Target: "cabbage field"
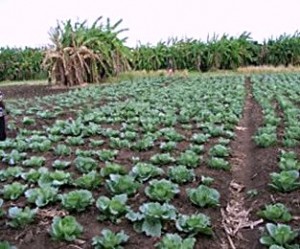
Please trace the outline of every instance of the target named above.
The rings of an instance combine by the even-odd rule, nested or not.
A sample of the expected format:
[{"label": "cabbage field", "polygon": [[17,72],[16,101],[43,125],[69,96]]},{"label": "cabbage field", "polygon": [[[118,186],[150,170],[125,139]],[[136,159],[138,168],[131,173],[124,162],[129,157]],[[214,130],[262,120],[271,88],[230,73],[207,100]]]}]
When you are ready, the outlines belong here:
[{"label": "cabbage field", "polygon": [[11,115],[6,117],[9,138],[0,144],[0,248],[38,249],[49,248],[99,248],[110,249],[114,248],[203,249],[244,249],[295,249],[300,248],[299,230],[300,226],[300,148],[300,73],[270,74],[147,78],[103,86],[93,85],[50,96],[38,96],[33,99],[11,99],[6,102]]}]

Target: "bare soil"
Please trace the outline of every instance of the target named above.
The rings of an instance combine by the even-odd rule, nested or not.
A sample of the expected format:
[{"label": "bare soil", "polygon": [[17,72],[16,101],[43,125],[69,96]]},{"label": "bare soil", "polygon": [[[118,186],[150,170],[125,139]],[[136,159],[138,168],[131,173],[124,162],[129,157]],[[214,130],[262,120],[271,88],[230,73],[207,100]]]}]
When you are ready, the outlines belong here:
[{"label": "bare soil", "polygon": [[[7,220],[0,222],[0,240],[7,240],[21,249],[40,249],[79,248],[86,249],[91,248],[91,238],[99,234],[103,228],[108,228],[114,231],[124,230],[130,236],[130,240],[126,243],[125,248],[135,249],[142,248],[146,249],[154,248],[154,244],[160,239],[156,238],[151,238],[135,232],[131,223],[124,218],[120,224],[113,224],[109,221],[100,222],[96,219],[99,212],[94,205],[82,213],[71,213],[85,229],[81,238],[73,243],[58,242],[51,239],[48,232],[50,228],[53,216],[62,214],[60,204],[56,204],[47,208],[43,208],[34,224],[26,226],[23,230],[17,229],[12,229],[5,224]],[[213,238],[201,235],[197,236],[197,242],[196,249],[219,249],[225,240],[225,234],[221,225],[221,218],[220,208],[209,208],[201,209],[191,204],[186,193],[185,188],[192,188],[196,187],[200,184],[202,175],[212,177],[216,180],[211,187],[218,189],[221,195],[221,207],[225,208],[229,196],[228,189],[231,178],[231,173],[208,168],[204,160],[203,160],[198,168],[195,169],[196,176],[196,181],[192,183],[183,185],[180,193],[171,203],[177,208],[180,213],[189,214],[200,212],[204,213],[210,216],[214,231]],[[9,86],[1,87],[6,99],[14,98],[13,99],[23,98],[30,99],[34,97],[60,93],[68,91],[68,89],[56,89],[48,86],[34,85],[28,86]],[[147,161],[155,154],[160,152],[158,142],[154,148],[145,152],[138,152],[125,149],[121,149],[118,154],[115,161],[125,167],[129,171],[132,167],[131,160],[132,156],[139,156],[142,161]],[[142,186],[136,195],[130,198],[128,203],[136,212],[141,204],[150,200],[144,193],[144,189],[147,185]],[[51,169],[51,162],[59,158],[50,153],[30,153],[28,155],[45,156],[47,162],[45,166]],[[188,141],[184,141],[177,144],[177,148],[172,152],[172,156],[177,157],[179,154],[187,149]],[[26,201],[25,197],[21,197],[15,202],[6,200],[4,208],[5,209],[12,205],[16,205],[22,207],[26,205]],[[185,130],[178,126],[176,130],[186,137],[190,137],[192,133],[197,133],[200,129]],[[101,195],[111,196],[103,185],[102,187],[93,192],[95,200]],[[164,228],[169,232],[176,232],[175,223],[167,223]],[[209,148],[215,143],[210,141],[205,147],[204,158],[209,157],[207,155]],[[74,178],[78,177],[78,172],[72,165],[69,171]],[[97,138],[105,140],[105,144],[97,149],[109,149],[107,138],[99,137]],[[74,151],[78,148],[85,150],[90,149],[87,142],[86,145],[74,147]],[[58,159],[72,161],[76,157],[72,155],[68,157],[61,157]],[[37,119],[37,124],[28,128],[33,129],[37,129],[43,125]],[[66,187],[64,193],[75,189],[71,187]],[[0,169],[8,167],[0,162]],[[105,163],[99,162],[99,168],[103,167]],[[168,166],[161,167],[167,172]],[[108,126],[116,130],[113,124]],[[17,135],[10,133],[11,138]]]},{"label": "bare soil", "polygon": [[[279,147],[267,148],[258,148],[252,139],[258,127],[262,124],[263,115],[260,107],[253,97],[251,91],[251,80],[246,79],[247,98],[245,104],[243,116],[236,130],[236,138],[230,143],[232,154],[231,159],[232,171],[221,171],[210,169],[204,160],[199,167],[195,169],[197,177],[196,181],[181,187],[181,192],[171,203],[182,213],[189,214],[197,212],[203,212],[211,217],[214,231],[213,238],[198,235],[196,249],[232,249],[222,224],[223,218],[220,209],[225,210],[231,200],[240,201],[240,210],[252,210],[248,217],[250,221],[258,220],[256,213],[263,205],[278,201],[283,202],[293,211],[293,215],[300,217],[300,207],[299,190],[288,194],[277,194],[268,187],[270,180],[269,174],[278,170],[278,163]],[[71,213],[85,229],[80,239],[72,243],[54,242],[50,237],[48,233],[53,216],[60,214],[61,210],[60,203],[47,208],[43,209],[35,223],[26,227],[22,230],[7,228],[5,219],[0,225],[0,240],[8,240],[20,249],[70,249],[79,248],[86,249],[91,248],[91,240],[93,236],[100,235],[102,228],[108,228],[117,231],[124,230],[131,238],[124,247],[132,249],[147,248],[153,248],[158,239],[145,236],[134,231],[131,224],[124,218],[120,224],[113,224],[108,221],[101,222],[97,221],[98,210],[94,205],[82,214]],[[212,186],[221,193],[221,208],[211,208],[201,209],[191,204],[184,189],[198,186],[202,175],[213,177],[215,181]],[[56,89],[46,86],[34,86],[6,86],[1,88],[6,98],[30,98],[69,91],[66,89]],[[256,226],[255,229],[246,228],[240,229],[239,236],[231,238],[237,249],[260,249],[265,248],[259,244],[260,230]],[[134,152],[130,150],[122,149],[115,160],[130,170],[132,166],[131,161],[132,156],[138,156],[144,161],[148,160],[153,155],[160,151],[156,145],[152,150],[141,153]],[[135,208],[148,200],[144,193],[144,186],[134,197],[130,198],[129,204]],[[101,195],[110,195],[104,186],[92,193],[96,199]],[[230,186],[233,181],[245,188],[235,195]],[[185,130],[175,127],[180,133],[189,137],[192,132],[199,132],[196,128]],[[174,156],[185,150],[187,142],[178,143]],[[25,198],[21,197],[16,203],[7,201],[4,208],[14,203],[20,206],[25,205]],[[258,190],[258,195],[253,197],[247,196],[247,191],[254,189]],[[166,224],[167,232],[175,232],[174,224]],[[205,145],[204,158],[207,158],[207,153],[213,142]],[[53,154],[45,155],[49,161],[55,161]],[[105,149],[109,148],[106,143],[98,149]],[[77,177],[75,168],[69,170]],[[0,169],[7,167],[0,161]],[[80,149],[90,149],[87,144]],[[98,167],[103,167],[104,163],[100,163]],[[162,168],[167,172],[167,165]],[[290,223],[295,226],[296,221]],[[73,190],[67,187],[66,191]],[[73,159],[73,157],[60,159]],[[50,168],[52,164],[45,165]],[[260,227],[265,226],[261,223]]]},{"label": "bare soil", "polygon": [[11,99],[24,98],[28,99],[32,98],[37,97],[56,94],[65,92],[71,90],[67,88],[55,88],[51,86],[45,85],[29,85],[23,84],[25,85],[14,85],[10,86],[8,85],[4,86],[0,86],[1,91],[3,92],[5,100],[6,99]]},{"label": "bare soil", "polygon": [[[259,217],[255,214],[266,205],[278,202],[284,203],[291,211],[296,218],[300,216],[300,207],[299,190],[282,194],[271,189],[268,185],[271,182],[270,177],[270,173],[275,172],[279,172],[278,160],[282,144],[282,137],[284,126],[282,120],[277,130],[278,145],[270,148],[261,148],[257,146],[252,138],[257,130],[262,125],[263,119],[263,114],[261,108],[252,95],[251,79],[247,78],[245,84],[246,84],[247,96],[244,108],[243,117],[235,131],[236,137],[231,144],[231,149],[233,153],[231,161],[233,165],[232,174],[234,181],[244,187],[240,195],[236,196],[231,196],[232,199],[239,199],[242,210],[250,212],[248,217],[249,221],[258,221]],[[253,229],[249,227],[241,229],[239,236],[232,239],[236,244],[236,248],[245,249],[261,249],[266,248],[259,243],[259,239],[262,234],[262,230],[266,222],[260,224]],[[279,117],[283,117],[282,113],[278,107],[277,103],[274,103]],[[246,193],[252,190],[256,190],[258,194],[254,197]],[[296,219],[289,225],[296,225]]]}]

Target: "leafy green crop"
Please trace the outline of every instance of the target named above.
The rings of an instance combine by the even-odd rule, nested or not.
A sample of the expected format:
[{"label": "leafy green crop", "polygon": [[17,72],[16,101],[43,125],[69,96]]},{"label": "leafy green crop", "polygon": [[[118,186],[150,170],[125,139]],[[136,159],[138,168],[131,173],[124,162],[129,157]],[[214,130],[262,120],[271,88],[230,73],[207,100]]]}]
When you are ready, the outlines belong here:
[{"label": "leafy green crop", "polygon": [[26,199],[27,197],[28,202],[33,203],[35,203],[38,207],[42,207],[48,205],[48,204],[56,201],[58,192],[58,189],[50,187],[44,187],[42,188],[36,188],[27,190],[25,193]]},{"label": "leafy green crop", "polygon": [[24,172],[21,176],[23,179],[31,183],[35,183],[38,182],[38,181],[41,176],[42,175],[47,173],[48,171],[48,169],[43,167],[39,168],[38,170],[34,169],[30,169],[28,172]]},{"label": "leafy green crop", "polygon": [[164,171],[156,166],[152,165],[153,164],[139,162],[133,167],[130,173],[130,175],[140,182],[143,182],[148,180],[151,178],[165,174],[164,173]]},{"label": "leafy green crop", "polygon": [[35,124],[35,120],[26,116],[24,116],[22,122],[24,125],[31,125]]},{"label": "leafy green crop", "polygon": [[[18,145],[18,151],[30,153],[15,164],[19,165],[33,155],[45,157],[48,170],[32,169],[24,168],[21,176],[31,188],[24,193],[29,204],[40,207],[51,204],[51,209],[57,207],[71,212],[89,209],[94,213],[108,220],[99,224],[109,227],[111,222],[117,222],[125,215],[129,217],[129,201],[124,203],[118,199],[123,196],[129,199],[133,212],[140,205],[134,227],[151,236],[157,236],[175,229],[177,214],[175,207],[162,202],[175,200],[175,204],[182,210],[192,203],[186,203],[182,206],[174,197],[179,191],[179,184],[191,183],[197,177],[198,182],[203,172],[192,168],[202,165],[202,156],[207,156],[206,145],[216,142],[226,147],[233,136],[234,128],[242,114],[245,95],[244,76],[232,76],[224,77],[206,76],[202,77],[184,78],[170,77],[148,78],[116,85],[98,86],[91,86],[58,96],[39,98],[36,104],[26,101],[26,109],[31,111],[30,118],[53,117],[50,112],[45,112],[44,108],[55,106],[50,110],[56,115],[61,112],[55,119],[44,122],[45,126],[38,125],[19,130],[17,137],[4,144],[0,143],[0,156],[8,154]],[[193,221],[183,223],[180,235],[185,237],[167,236],[173,248],[187,248],[195,246],[195,239],[183,239],[197,232],[201,223],[200,218]],[[203,206],[212,205],[211,194],[206,197],[196,198],[207,201]],[[84,196],[73,193],[79,189],[93,192]],[[100,210],[95,212],[91,199],[100,196],[95,205]],[[22,110],[18,117],[13,117],[16,125],[23,118]],[[203,179],[200,183],[209,185],[212,179]],[[11,182],[11,178],[5,179],[2,186]],[[145,198],[154,201],[144,206]],[[69,113],[74,119],[63,120]],[[45,141],[46,154],[40,146]],[[57,192],[61,194],[59,204],[56,199]],[[78,162],[77,158],[89,158],[85,161]],[[152,240],[152,247],[161,238]],[[167,179],[160,180],[168,170]],[[120,150],[107,150],[109,146]],[[5,202],[5,210],[11,202]],[[87,233],[82,239],[88,240]],[[20,109],[22,104],[14,104]],[[59,239],[65,239],[64,234]],[[79,239],[75,244],[80,245]],[[113,244],[114,249],[119,245]],[[144,188],[147,194],[143,194]],[[105,188],[101,185],[106,183]]]},{"label": "leafy green crop", "polygon": [[135,194],[138,190],[140,186],[140,183],[136,182],[132,176],[126,175],[111,174],[109,180],[106,180],[106,186],[108,190],[114,194],[126,194],[130,196],[131,195]]},{"label": "leafy green crop", "polygon": [[297,155],[293,152],[282,152],[281,155],[279,164],[279,168],[282,170],[300,170],[300,163],[297,159]]},{"label": "leafy green crop", "polygon": [[56,240],[60,240],[73,241],[83,232],[83,227],[76,221],[75,217],[71,216],[67,216],[63,218],[55,216],[53,219],[50,232],[51,236]]},{"label": "leafy green crop", "polygon": [[48,110],[44,110],[46,111],[39,111],[35,114],[39,117],[43,119],[52,119],[56,117],[59,113],[60,112],[54,112],[51,110],[52,111]]},{"label": "leafy green crop", "polygon": [[18,199],[24,192],[27,187],[27,185],[22,185],[21,183],[17,182],[13,182],[12,184],[4,185],[3,190],[0,192],[3,194],[3,198],[5,199],[14,200]]},{"label": "leafy green crop", "polygon": [[275,245],[280,246],[284,248],[291,249],[298,248],[297,245],[291,245],[291,244],[298,235],[297,231],[293,231],[291,227],[287,225],[281,224],[277,224],[277,225],[270,223],[266,223],[266,228],[267,234],[261,237],[260,239],[260,243],[274,248]]},{"label": "leafy green crop", "polygon": [[222,137],[218,139],[218,143],[221,145],[229,145],[230,141],[230,139],[224,138]]},{"label": "leafy green crop", "polygon": [[228,161],[227,162],[224,158],[212,157],[211,157],[208,162],[209,167],[216,169],[230,170],[228,169],[230,169],[230,165]]},{"label": "leafy green crop", "polygon": [[292,219],[292,215],[289,212],[289,211],[284,204],[280,203],[278,203],[274,204],[266,205],[264,210],[260,210],[258,213],[259,216],[268,220],[276,222],[288,222]]},{"label": "leafy green crop", "polygon": [[81,212],[83,211],[94,202],[94,199],[91,192],[87,190],[75,190],[66,194],[60,195],[59,198],[61,199],[62,205],[62,206],[68,210],[73,211]]},{"label": "leafy green crop", "polygon": [[220,144],[216,144],[218,145],[215,145],[210,149],[209,153],[211,156],[220,157],[228,157],[229,155],[229,149],[225,146]]},{"label": "leafy green crop", "polygon": [[97,155],[98,155],[100,160],[105,162],[108,161],[112,161],[118,153],[118,151],[116,150],[102,150],[98,152]]},{"label": "leafy green crop", "polygon": [[74,161],[76,167],[79,171],[83,173],[87,173],[91,171],[96,169],[98,165],[96,161],[92,158],[87,157],[83,157],[79,156]]},{"label": "leafy green crop", "polygon": [[189,148],[188,149],[198,154],[199,155],[203,153],[204,151],[204,145],[190,144]]},{"label": "leafy green crop", "polygon": [[121,164],[107,162],[105,165],[105,167],[101,168],[100,175],[103,177],[107,177],[112,174],[126,175],[126,170],[124,166],[120,165]]},{"label": "leafy green crop", "polygon": [[184,136],[179,133],[173,128],[166,128],[162,130],[163,137],[164,135],[168,141],[179,142],[183,140],[184,138]]},{"label": "leafy green crop", "polygon": [[199,166],[200,161],[200,157],[195,152],[191,150],[188,150],[182,153],[181,154],[178,160],[178,163],[182,165],[184,165],[188,167],[192,167],[194,168],[198,166]]},{"label": "leafy green crop", "polygon": [[16,138],[15,141],[14,145],[13,146],[17,151],[22,152],[23,152],[29,149],[31,147],[29,146],[30,144],[25,141],[26,140],[19,138],[21,139]]},{"label": "leafy green crop", "polygon": [[130,207],[126,205],[127,199],[128,199],[126,194],[122,194],[120,195],[116,195],[110,199],[109,198],[104,196],[100,196],[96,202],[96,205],[98,209],[99,209],[101,213],[102,214],[97,217],[101,220],[106,220],[108,219],[116,223],[120,223],[120,218],[121,216],[126,214]]},{"label": "leafy green crop", "polygon": [[275,129],[271,130],[264,129],[265,127],[259,129],[258,134],[257,133],[254,137],[254,140],[257,145],[261,147],[268,147],[276,145],[277,141],[276,128],[275,126]]},{"label": "leafy green crop", "polygon": [[104,140],[100,140],[90,139],[90,146],[94,148],[94,147],[98,147],[104,144]]},{"label": "leafy green crop", "polygon": [[162,205],[158,203],[154,202],[144,203],[139,208],[140,212],[135,212],[131,211],[127,213],[126,217],[131,221],[134,222],[134,229],[139,232],[145,232],[147,236],[160,237],[162,230],[164,221],[171,221],[176,219],[176,208],[169,204],[165,203]]},{"label": "leafy green crop", "polygon": [[38,181],[39,186],[43,187],[46,186],[60,186],[68,184],[72,182],[72,178],[70,173],[64,171],[56,170],[54,172],[44,173],[46,174],[41,174],[41,175]]},{"label": "leafy green crop", "polygon": [[154,142],[153,139],[149,138],[145,138],[141,139],[135,142],[132,146],[132,148],[138,151],[145,151],[153,147],[154,146]]},{"label": "leafy green crop", "polygon": [[201,183],[204,185],[209,186],[214,182],[214,178],[212,178],[208,176],[201,176]]},{"label": "leafy green crop", "polygon": [[173,166],[169,167],[168,174],[168,176],[172,181],[177,183],[180,184],[191,182],[195,180],[195,174],[193,169],[189,169],[185,166],[184,165],[180,165],[178,166]]},{"label": "leafy green crop", "polygon": [[[226,134],[223,126],[221,125],[209,125],[205,128],[207,128],[207,131],[206,131],[211,137],[215,137],[224,136]],[[231,134],[227,134],[230,136],[231,136]]]},{"label": "leafy green crop", "polygon": [[72,146],[76,146],[83,145],[84,143],[84,139],[80,136],[76,136],[78,137],[69,137],[66,141],[66,143]]},{"label": "leafy green crop", "polygon": [[198,233],[201,233],[207,235],[212,235],[212,230],[211,225],[210,218],[204,214],[198,213],[200,214],[195,214],[190,216],[186,215],[179,215],[179,216],[176,222],[176,226],[179,231],[181,231],[195,235]]},{"label": "leafy green crop", "polygon": [[129,140],[125,139],[121,139],[117,137],[117,138],[112,137],[110,138],[110,142],[109,144],[110,148],[116,149],[129,148],[131,147],[131,142]]},{"label": "leafy green crop", "polygon": [[3,199],[0,198],[0,218],[2,218],[5,214],[5,212],[2,208],[4,202]]},{"label": "leafy green crop", "polygon": [[71,162],[67,161],[55,160],[52,165],[53,167],[53,168],[61,170],[65,169],[71,165]]},{"label": "leafy green crop", "polygon": [[8,168],[4,170],[0,170],[0,181],[5,181],[9,179],[10,178],[17,178],[21,176],[23,172],[23,168],[16,166],[12,166],[8,167]]},{"label": "leafy green crop", "polygon": [[175,160],[169,153],[164,153],[162,154],[156,154],[151,157],[150,160],[153,164],[160,165],[165,165],[176,161]]},{"label": "leafy green crop", "polygon": [[134,131],[126,131],[121,133],[120,134],[120,138],[126,139],[130,141],[134,141],[137,137],[138,133]]},{"label": "leafy green crop", "polygon": [[160,249],[193,249],[196,242],[196,239],[194,238],[189,238],[183,239],[177,234],[171,234],[169,233],[162,237],[161,241],[156,244],[155,243],[155,248]]},{"label": "leafy green crop", "polygon": [[219,205],[220,194],[219,193],[216,189],[210,188],[204,185],[199,185],[199,187],[193,189],[189,188],[186,190],[189,198],[190,199],[192,203],[201,207],[212,206],[214,207]]},{"label": "leafy green crop", "polygon": [[27,154],[24,152],[22,153],[14,149],[15,150],[13,150],[8,154],[4,153],[6,154],[2,155],[2,161],[9,164],[10,165],[15,165],[21,161],[25,158]]},{"label": "leafy green crop", "polygon": [[44,165],[46,160],[45,157],[39,156],[32,156],[31,158],[24,161],[23,161],[22,165],[28,167],[40,167]]},{"label": "leafy green crop", "polygon": [[6,167],[5,173],[5,177],[9,178],[11,177],[16,178],[20,177],[23,171],[23,168],[18,166],[11,166],[7,168]]},{"label": "leafy green crop", "polygon": [[155,180],[150,181],[148,186],[145,189],[145,193],[151,200],[163,202],[166,201],[170,201],[174,196],[180,192],[178,185],[171,182],[165,179],[159,180],[153,179]]},{"label": "leafy green crop", "polygon": [[170,141],[168,142],[162,142],[160,145],[160,149],[165,152],[169,152],[173,151],[176,147],[176,142]]},{"label": "leafy green crop", "polygon": [[96,171],[92,171],[87,174],[83,174],[82,176],[78,178],[74,181],[74,185],[80,187],[84,189],[88,189],[90,190],[95,189],[101,185],[103,181],[100,175]]},{"label": "leafy green crop", "polygon": [[47,139],[46,139],[42,141],[36,141],[30,142],[29,147],[32,151],[37,152],[45,152],[50,150],[52,145],[51,141]]},{"label": "leafy green crop", "polygon": [[115,233],[108,229],[103,229],[101,233],[103,235],[101,236],[97,236],[93,237],[92,242],[93,248],[98,249],[122,249],[123,247],[121,245],[127,242],[129,238],[129,236],[125,234],[123,230],[118,233]]},{"label": "leafy green crop", "polygon": [[58,144],[54,150],[55,155],[60,156],[69,156],[72,152],[71,148],[64,144]]},{"label": "leafy green crop", "polygon": [[96,151],[90,150],[86,150],[76,149],[75,154],[77,157],[91,158],[92,157],[96,154]]},{"label": "leafy green crop", "polygon": [[272,183],[269,185],[273,188],[281,192],[289,192],[296,189],[300,188],[299,173],[298,171],[294,170],[291,170],[287,171],[282,171],[279,173],[274,173],[274,172],[270,174]]},{"label": "leafy green crop", "polygon": [[192,139],[191,137],[191,141],[192,141],[197,144],[203,144],[209,139],[210,135],[208,134],[193,134]]},{"label": "leafy green crop", "polygon": [[10,245],[8,241],[0,241],[0,249],[17,249],[17,247],[13,246]]},{"label": "leafy green crop", "polygon": [[23,227],[28,224],[33,222],[36,214],[38,210],[37,208],[32,210],[28,207],[25,207],[24,209],[16,207],[10,207],[8,211],[8,216],[10,220],[8,224],[12,227],[15,228],[19,228]]},{"label": "leafy green crop", "polygon": [[63,129],[60,132],[63,134],[71,136],[77,136],[81,135],[81,134],[84,129],[85,128],[83,123],[82,123],[80,119],[76,119],[71,121],[65,122]]}]

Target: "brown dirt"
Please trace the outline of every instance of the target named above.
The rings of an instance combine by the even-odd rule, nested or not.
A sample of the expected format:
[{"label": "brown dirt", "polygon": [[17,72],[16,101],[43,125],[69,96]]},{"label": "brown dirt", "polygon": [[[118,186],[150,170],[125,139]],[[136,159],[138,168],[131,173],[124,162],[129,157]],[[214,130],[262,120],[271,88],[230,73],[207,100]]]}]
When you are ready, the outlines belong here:
[{"label": "brown dirt", "polygon": [[[197,212],[203,212],[211,217],[214,230],[214,234],[212,239],[201,235],[197,237],[196,249],[230,249],[222,223],[221,207],[224,211],[230,200],[240,201],[242,210],[252,209],[248,220],[257,220],[256,212],[266,203],[270,203],[275,200],[283,202],[292,209],[295,216],[300,216],[300,203],[299,198],[300,190],[289,194],[278,194],[268,188],[269,174],[274,171],[279,171],[277,165],[279,148],[258,148],[252,139],[257,129],[262,123],[262,110],[251,94],[251,83],[249,78],[246,82],[247,96],[243,116],[236,130],[236,138],[231,143],[232,158],[230,164],[234,166],[231,171],[221,171],[210,169],[204,161],[195,170],[197,178],[195,182],[183,186],[180,193],[171,203],[176,206],[179,212],[189,214]],[[24,230],[8,229],[4,222],[0,223],[0,240],[8,240],[21,249],[65,249],[78,248],[86,249],[91,248],[91,238],[99,234],[103,228],[109,228],[115,231],[124,230],[130,237],[130,241],[123,247],[133,249],[142,248],[146,249],[154,248],[157,239],[146,237],[145,235],[134,232],[131,224],[125,219],[119,224],[113,224],[109,221],[99,222],[96,218],[99,212],[94,204],[87,212],[76,214],[72,213],[85,228],[84,234],[80,238],[80,240],[73,243],[57,242],[52,241],[48,233],[52,218],[48,216],[38,219],[35,224],[27,226]],[[220,208],[210,208],[200,209],[190,204],[184,188],[189,187],[197,187],[201,181],[201,175],[213,177],[215,181],[212,186],[220,191],[221,197],[221,203]],[[6,86],[1,88],[7,98],[28,98],[69,91],[66,89],[53,89],[47,86]],[[247,228],[241,230],[241,236],[245,239],[232,238],[238,249],[263,249],[258,240],[261,234],[257,226],[254,230]],[[143,161],[147,161],[151,156],[160,151],[157,143],[154,148],[148,151],[140,153],[126,149],[120,150],[116,161],[130,170],[132,166],[131,156],[139,156]],[[143,192],[143,186],[136,196],[130,198],[129,204],[135,208],[144,202],[149,200]],[[177,144],[177,150],[172,153],[174,157],[186,149],[188,142],[184,141]],[[189,137],[194,133],[198,133],[199,129],[195,127],[191,130],[186,130],[176,127],[177,131]],[[95,200],[101,195],[110,195],[104,186],[93,192]],[[233,181],[245,187],[241,192],[233,192],[229,184]],[[22,197],[18,202],[5,202],[5,208],[14,203],[23,206],[26,198]],[[60,204],[56,204],[46,209],[54,213],[61,209]],[[250,198],[245,192],[255,189],[259,192],[256,197]],[[210,141],[205,147],[204,158],[207,158],[207,154],[214,141]],[[105,140],[105,144],[97,149],[109,149],[107,138],[96,137]],[[46,155],[48,161],[53,161],[57,158],[50,153]],[[72,164],[70,172],[78,177],[78,173]],[[80,149],[91,149],[87,143]],[[0,162],[0,170],[8,166]],[[166,226],[172,225],[169,231],[175,232],[173,223]],[[70,157],[62,157],[62,159],[74,159],[74,155]],[[75,189],[70,187],[63,190],[67,191]],[[51,167],[51,163],[47,163],[46,167]],[[167,166],[161,167],[167,172]],[[103,167],[102,161],[98,167]],[[296,224],[295,220],[291,224]]]},{"label": "brown dirt", "polygon": [[[233,167],[232,172],[234,181],[244,187],[241,193],[232,192],[231,196],[231,200],[238,200],[240,203],[240,208],[246,211],[251,211],[248,217],[249,221],[256,221],[260,219],[256,214],[259,209],[263,208],[265,204],[269,204],[277,202],[282,202],[290,209],[295,217],[299,217],[300,209],[299,190],[289,193],[284,194],[273,191],[268,185],[270,182],[270,172],[279,172],[278,163],[279,152],[282,147],[282,136],[284,127],[282,119],[277,131],[278,140],[278,145],[270,148],[261,148],[256,145],[252,138],[258,128],[262,125],[263,119],[263,114],[261,108],[252,95],[251,82],[249,78],[246,81],[247,96],[244,109],[243,117],[240,121],[236,131],[236,138],[231,144],[231,149],[233,153],[232,161]],[[241,238],[232,238],[236,244],[236,248],[243,249],[261,249],[266,248],[259,243],[259,239],[262,234],[261,229],[265,226],[265,221],[254,228],[256,229],[245,228],[240,231]],[[258,190],[258,196],[251,197],[246,193],[250,190]],[[278,116],[282,118],[283,116],[279,107],[274,103]],[[293,221],[289,224],[295,225],[297,221]]]},{"label": "brown dirt", "polygon": [[38,96],[43,96],[55,94],[62,93],[69,91],[69,89],[67,88],[54,88],[50,86],[46,85],[29,85],[23,84],[25,85],[0,86],[3,93],[5,99],[28,98],[32,98]]},{"label": "brown dirt", "polygon": [[[125,248],[135,249],[142,248],[148,249],[153,248],[158,238],[150,238],[133,231],[132,224],[125,219],[119,224],[113,224],[109,221],[99,222],[96,218],[99,212],[94,205],[85,212],[77,214],[72,212],[80,224],[84,226],[85,230],[79,241],[74,243],[56,242],[52,241],[48,233],[51,223],[53,215],[44,217],[39,216],[34,224],[26,226],[23,230],[15,229],[11,229],[5,225],[6,219],[0,225],[0,240],[8,240],[20,249],[77,248],[91,248],[91,238],[99,234],[103,228],[109,228],[115,231],[125,230],[130,237],[129,241],[125,246]],[[191,204],[185,190],[186,187],[192,188],[198,186],[201,181],[201,175],[213,177],[215,181],[211,187],[218,189],[221,195],[221,207],[225,208],[228,197],[228,189],[231,178],[231,173],[222,171],[214,170],[207,167],[204,160],[195,171],[197,177],[195,182],[183,185],[180,194],[170,202],[182,213],[189,214],[198,212],[202,212],[210,216],[213,224],[214,232],[213,238],[198,235],[196,249],[218,249],[223,242],[225,235],[221,226],[221,214],[219,208],[209,208],[201,209]],[[59,93],[67,91],[67,89],[56,89],[46,86],[8,86],[1,88],[7,98],[29,98]],[[139,156],[142,161],[148,161],[152,155],[160,152],[159,145],[157,141],[153,149],[143,152],[132,151],[128,149],[121,149],[118,154],[115,161],[123,166],[129,171],[132,167],[131,156]],[[150,200],[144,193],[144,188],[148,183],[139,189],[138,194],[130,198],[129,205],[136,209],[143,203]],[[45,153],[37,153],[29,152],[28,155],[45,156],[47,160],[46,167],[51,168],[51,163],[58,157],[49,152]],[[171,153],[175,158],[182,152],[186,150],[188,145],[188,140],[177,143],[177,148]],[[194,133],[198,133],[200,130],[195,127],[191,130],[185,130],[180,127],[175,127],[176,130],[188,138]],[[18,201],[5,201],[5,209],[12,205],[25,206],[25,197],[21,197]],[[111,196],[104,186],[92,192],[96,200],[101,195]],[[54,214],[58,210],[62,210],[60,204],[58,203],[42,209]],[[111,149],[108,145],[108,139],[97,135],[97,139],[103,139],[106,143],[97,149]],[[211,141],[205,145],[204,158],[207,158],[208,149],[216,142]],[[75,178],[79,176],[78,172],[72,164],[69,171]],[[78,148],[85,150],[91,149],[87,142],[84,146],[73,147],[73,152]],[[59,157],[62,160],[72,161],[75,157],[74,154],[70,156]],[[174,224],[166,224],[169,232],[176,232]],[[43,127],[38,121],[37,123],[28,129],[37,129]],[[61,192],[67,192],[75,189],[71,187],[65,187]],[[0,162],[0,169],[8,167]],[[100,162],[98,167],[103,167],[104,163]],[[167,172],[168,166],[161,167]],[[116,125],[109,125],[108,127],[115,128]],[[0,182],[0,187],[4,184]]]},{"label": "brown dirt", "polygon": [[[254,99],[252,95],[251,83],[248,77],[245,82],[246,86],[247,95],[243,112],[243,116],[238,125],[235,132],[236,136],[232,143],[231,143],[232,157],[231,161],[233,166],[232,173],[234,182],[244,189],[232,189],[231,194],[231,200],[228,201],[230,207],[233,203],[238,210],[238,212],[248,211],[250,207],[253,207],[252,200],[248,200],[247,197],[246,192],[253,189],[257,189],[260,194],[260,189],[263,190],[266,186],[260,186],[262,182],[266,182],[267,179],[257,179],[262,174],[256,174],[262,171],[261,166],[257,161],[259,157],[257,153],[259,150],[252,139],[252,137],[257,129],[262,124],[262,115],[261,108]],[[256,242],[258,238],[256,234],[253,234],[253,230],[243,229],[236,238],[232,238],[237,248],[259,248]],[[246,214],[245,220],[240,222],[247,222],[248,218]],[[230,216],[236,214],[226,214]]]}]

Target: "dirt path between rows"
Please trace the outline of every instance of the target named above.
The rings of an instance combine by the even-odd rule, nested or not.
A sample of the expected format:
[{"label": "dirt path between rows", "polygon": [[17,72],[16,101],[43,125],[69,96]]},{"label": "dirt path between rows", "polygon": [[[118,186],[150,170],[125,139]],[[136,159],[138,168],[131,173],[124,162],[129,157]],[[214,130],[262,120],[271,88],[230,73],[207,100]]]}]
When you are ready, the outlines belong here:
[{"label": "dirt path between rows", "polygon": [[260,248],[257,235],[253,228],[262,222],[262,220],[251,220],[250,214],[252,207],[249,205],[247,192],[250,190],[256,189],[258,180],[256,177],[259,172],[259,165],[257,165],[258,156],[257,151],[258,149],[252,138],[258,128],[261,124],[263,119],[261,108],[252,96],[252,88],[250,78],[246,78],[245,82],[246,92],[246,98],[243,112],[243,116],[238,125],[235,132],[236,136],[231,145],[232,156],[231,160],[232,170],[232,181],[229,188],[230,196],[226,209],[222,210],[223,218],[223,227],[227,234],[229,244],[231,249],[243,249]]}]

